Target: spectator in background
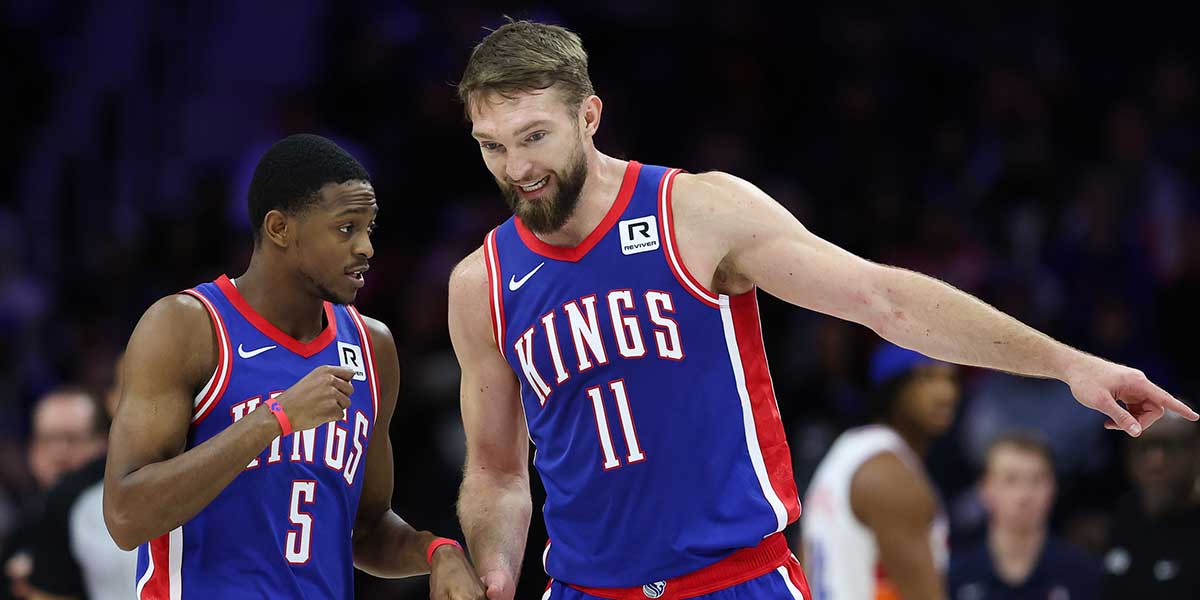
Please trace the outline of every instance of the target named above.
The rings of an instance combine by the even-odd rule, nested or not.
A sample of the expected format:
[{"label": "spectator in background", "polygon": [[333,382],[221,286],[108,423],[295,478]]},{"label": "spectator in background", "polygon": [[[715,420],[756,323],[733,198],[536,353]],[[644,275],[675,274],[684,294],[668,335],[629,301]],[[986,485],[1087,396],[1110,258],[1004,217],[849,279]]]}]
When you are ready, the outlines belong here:
[{"label": "spectator in background", "polygon": [[[29,468],[37,484],[38,493],[43,493],[58,482],[63,475],[79,468],[103,453],[106,446],[104,418],[95,399],[85,390],[75,387],[60,387],[41,397],[35,405],[33,412],[33,429],[29,449]],[[31,549],[38,535],[37,526],[44,503],[34,501],[18,523],[0,555],[0,562],[3,566],[3,584],[0,588],[0,598],[27,598],[29,593],[28,578],[34,569]]]},{"label": "spectator in background", "polygon": [[1104,567],[1107,572],[1103,586],[1105,599],[1183,600],[1196,598],[1200,590],[1200,492],[1196,489],[1200,475],[1200,429],[1182,419],[1164,418],[1158,427],[1148,430],[1140,437],[1129,440],[1126,465],[1136,490],[1124,498],[1115,516]]},{"label": "spectator in background", "polygon": [[[33,570],[29,578],[30,600],[58,600],[84,598],[91,600],[127,600],[135,596],[136,551],[122,551],[111,538],[103,519],[103,482],[106,454],[102,452],[84,467],[64,476],[59,484],[50,490],[32,548]],[[112,386],[105,395],[105,408],[109,421],[114,414],[120,397],[122,358],[117,358]]]},{"label": "spectator in background", "polygon": [[949,598],[955,600],[1092,600],[1098,597],[1101,572],[1098,563],[1079,550],[1049,534],[1048,523],[1056,492],[1056,479],[1051,447],[1040,438],[1029,434],[1009,433],[997,437],[989,446],[979,487],[980,496],[989,516],[986,541],[963,552],[953,553],[949,574]]}]

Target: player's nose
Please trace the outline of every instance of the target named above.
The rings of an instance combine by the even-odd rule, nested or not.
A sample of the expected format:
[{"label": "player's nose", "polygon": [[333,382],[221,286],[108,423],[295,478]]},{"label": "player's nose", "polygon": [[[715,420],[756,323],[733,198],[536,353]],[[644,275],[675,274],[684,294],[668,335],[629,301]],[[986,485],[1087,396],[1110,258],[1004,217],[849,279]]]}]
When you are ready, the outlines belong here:
[{"label": "player's nose", "polygon": [[353,250],[356,256],[359,256],[368,259],[372,258],[374,254],[373,244],[369,236],[360,236],[359,240],[355,245]]},{"label": "player's nose", "polygon": [[520,183],[530,183],[525,181],[532,169],[532,163],[517,152],[510,152],[505,167],[505,172],[511,182],[515,184]]}]

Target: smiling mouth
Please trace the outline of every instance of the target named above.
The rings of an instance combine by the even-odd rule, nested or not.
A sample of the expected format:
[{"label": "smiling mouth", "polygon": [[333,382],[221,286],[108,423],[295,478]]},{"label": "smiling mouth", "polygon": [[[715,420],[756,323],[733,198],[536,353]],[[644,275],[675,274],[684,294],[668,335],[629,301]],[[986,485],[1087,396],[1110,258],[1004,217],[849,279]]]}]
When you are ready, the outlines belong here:
[{"label": "smiling mouth", "polygon": [[549,175],[547,175],[537,181],[528,185],[517,185],[518,188],[527,193],[532,193],[544,187],[548,183]]}]

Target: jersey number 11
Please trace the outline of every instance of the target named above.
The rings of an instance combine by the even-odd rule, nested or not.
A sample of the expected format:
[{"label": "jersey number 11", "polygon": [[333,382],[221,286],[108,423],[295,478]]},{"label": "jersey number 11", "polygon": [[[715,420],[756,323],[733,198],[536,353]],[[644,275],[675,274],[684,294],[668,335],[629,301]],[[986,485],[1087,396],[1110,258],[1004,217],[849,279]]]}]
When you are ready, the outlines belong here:
[{"label": "jersey number 11", "polygon": [[[640,446],[627,395],[624,379],[617,379],[608,384],[615,398],[617,409],[628,451],[627,463],[632,464],[645,460],[645,456]],[[591,400],[596,422],[598,435],[604,456],[603,468],[607,471],[621,466],[621,462],[616,455],[601,390],[603,386],[594,386],[585,390]]]}]

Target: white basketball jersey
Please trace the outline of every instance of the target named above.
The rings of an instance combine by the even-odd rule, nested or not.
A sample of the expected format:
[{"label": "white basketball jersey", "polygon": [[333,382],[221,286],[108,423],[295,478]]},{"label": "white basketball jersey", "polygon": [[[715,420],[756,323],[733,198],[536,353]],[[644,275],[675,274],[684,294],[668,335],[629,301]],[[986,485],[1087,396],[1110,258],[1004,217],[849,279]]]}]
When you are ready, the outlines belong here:
[{"label": "white basketball jersey", "polygon": [[[909,465],[917,476],[925,477],[925,472],[920,459],[894,429],[881,425],[871,425],[845,431],[835,442],[818,467],[804,499],[805,510],[802,515],[802,537],[804,545],[805,568],[814,600],[899,600],[899,595],[888,581],[879,560],[877,546],[872,532],[857,519],[851,507],[850,490],[852,479],[861,465],[871,458],[883,452],[892,452]],[[930,532],[930,540],[936,567],[944,573],[948,557],[948,522],[940,506]]]}]

